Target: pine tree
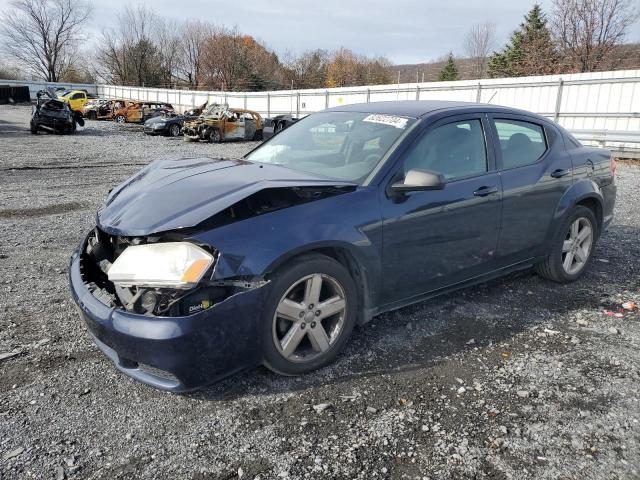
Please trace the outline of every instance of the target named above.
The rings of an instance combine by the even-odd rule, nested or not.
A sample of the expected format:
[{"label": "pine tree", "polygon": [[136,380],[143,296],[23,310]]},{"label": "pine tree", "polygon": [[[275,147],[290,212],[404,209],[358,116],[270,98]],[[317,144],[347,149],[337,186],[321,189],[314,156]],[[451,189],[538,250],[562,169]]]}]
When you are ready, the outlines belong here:
[{"label": "pine tree", "polygon": [[458,70],[456,66],[454,60],[453,55],[454,54],[450,53],[447,61],[444,67],[440,72],[438,78],[439,81],[452,81],[458,79]]},{"label": "pine tree", "polygon": [[559,66],[559,57],[557,49],[552,39],[547,23],[546,17],[542,11],[540,5],[536,4],[525,17],[525,21],[520,25],[520,29],[513,33],[509,42],[501,52],[494,52],[489,61],[488,67],[490,77],[507,77],[548,74],[555,73]]}]

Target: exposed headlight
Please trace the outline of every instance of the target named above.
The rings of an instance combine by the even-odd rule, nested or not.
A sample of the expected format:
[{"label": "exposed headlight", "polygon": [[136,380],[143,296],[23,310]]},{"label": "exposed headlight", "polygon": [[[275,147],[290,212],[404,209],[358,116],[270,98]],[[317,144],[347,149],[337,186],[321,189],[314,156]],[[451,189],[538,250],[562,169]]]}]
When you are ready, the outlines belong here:
[{"label": "exposed headlight", "polygon": [[196,245],[186,242],[168,242],[162,243],[128,246],[114,262],[108,271],[108,277],[110,281],[117,285],[125,287],[138,286],[186,289],[193,287],[198,283],[214,261],[214,257],[209,253]]}]

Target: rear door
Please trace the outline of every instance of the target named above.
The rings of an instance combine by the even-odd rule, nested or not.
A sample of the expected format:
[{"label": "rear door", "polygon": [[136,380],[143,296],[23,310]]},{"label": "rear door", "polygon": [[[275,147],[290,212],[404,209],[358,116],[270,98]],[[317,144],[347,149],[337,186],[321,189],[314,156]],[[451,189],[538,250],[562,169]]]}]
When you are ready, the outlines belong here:
[{"label": "rear door", "polygon": [[572,163],[570,155],[566,152],[561,136],[554,126],[535,117],[497,113],[489,115],[495,140],[495,152],[503,187],[502,229],[498,251],[500,262],[503,266],[529,259],[544,253],[543,246],[549,232],[554,214],[562,196],[572,183]]},{"label": "rear door", "polygon": [[390,194],[388,189],[381,188],[381,207],[383,218],[383,286],[385,303],[393,303],[469,279],[493,269],[500,228],[501,206],[501,186],[489,140],[489,125],[484,113],[445,118],[427,129],[412,145],[387,185],[402,179],[409,169],[424,169],[444,173],[447,182],[443,190],[413,192],[402,196]]}]

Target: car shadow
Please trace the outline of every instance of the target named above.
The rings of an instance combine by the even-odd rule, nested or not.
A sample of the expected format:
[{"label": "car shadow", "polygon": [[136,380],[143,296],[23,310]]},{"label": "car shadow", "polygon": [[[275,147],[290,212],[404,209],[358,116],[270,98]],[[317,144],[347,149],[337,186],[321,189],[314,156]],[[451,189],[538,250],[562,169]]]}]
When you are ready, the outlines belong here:
[{"label": "car shadow", "polygon": [[263,367],[235,375],[208,388],[184,395],[202,400],[223,401],[251,395],[268,395],[299,391],[351,381],[360,377],[402,374],[406,372],[432,367],[468,349],[490,347],[511,342],[515,335],[537,326],[542,328],[554,319],[578,310],[606,308],[608,302],[612,307],[616,301],[613,297],[621,287],[631,290],[638,288],[638,273],[621,277],[616,263],[627,265],[640,253],[640,245],[635,244],[632,248],[615,248],[619,236],[639,238],[640,230],[635,227],[617,226],[614,234],[606,234],[594,253],[594,260],[583,278],[578,282],[561,285],[543,279],[530,270],[519,272],[375,317],[370,323],[355,329],[349,344],[333,364],[310,374],[297,377],[285,377],[272,373]]}]

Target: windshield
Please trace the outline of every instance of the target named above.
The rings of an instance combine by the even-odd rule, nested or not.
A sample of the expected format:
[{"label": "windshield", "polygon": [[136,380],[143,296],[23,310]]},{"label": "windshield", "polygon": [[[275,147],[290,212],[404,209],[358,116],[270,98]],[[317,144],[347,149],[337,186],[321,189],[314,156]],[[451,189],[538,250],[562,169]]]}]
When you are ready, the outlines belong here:
[{"label": "windshield", "polygon": [[416,120],[394,115],[331,111],[313,114],[292,125],[269,141],[246,156],[247,160],[255,162],[281,165],[292,169],[316,174],[337,179],[361,183],[373,170],[398,138],[413,124]]}]

